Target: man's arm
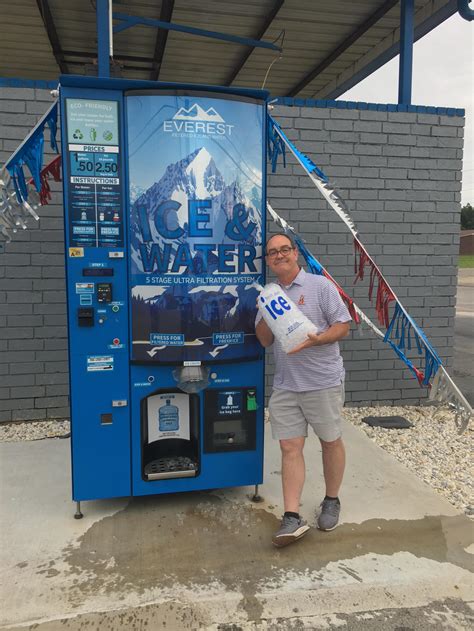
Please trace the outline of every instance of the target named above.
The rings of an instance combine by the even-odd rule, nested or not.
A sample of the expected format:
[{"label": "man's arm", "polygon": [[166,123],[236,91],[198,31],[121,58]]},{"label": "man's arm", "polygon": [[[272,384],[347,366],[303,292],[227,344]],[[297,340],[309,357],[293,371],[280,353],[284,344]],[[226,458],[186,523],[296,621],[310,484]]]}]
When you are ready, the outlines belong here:
[{"label": "man's arm", "polygon": [[319,346],[336,342],[344,338],[349,334],[350,326],[350,322],[337,322],[320,334],[309,333],[306,341],[296,347],[287,354],[293,354],[310,347]]},{"label": "man's arm", "polygon": [[257,324],[255,329],[257,338],[263,347],[268,347],[272,345],[274,341],[274,336],[271,330],[263,318]]}]

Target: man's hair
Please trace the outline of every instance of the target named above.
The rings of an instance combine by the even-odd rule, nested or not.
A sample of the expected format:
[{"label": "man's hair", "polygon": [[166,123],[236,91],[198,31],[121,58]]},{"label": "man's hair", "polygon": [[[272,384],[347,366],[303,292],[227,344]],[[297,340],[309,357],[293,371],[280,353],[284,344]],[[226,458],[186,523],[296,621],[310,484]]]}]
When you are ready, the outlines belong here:
[{"label": "man's hair", "polygon": [[289,234],[282,232],[277,232],[279,233],[272,234],[267,240],[265,249],[267,252],[268,244],[274,237],[281,236],[286,237],[290,243],[292,248],[296,248],[297,247],[295,242],[293,238]]}]

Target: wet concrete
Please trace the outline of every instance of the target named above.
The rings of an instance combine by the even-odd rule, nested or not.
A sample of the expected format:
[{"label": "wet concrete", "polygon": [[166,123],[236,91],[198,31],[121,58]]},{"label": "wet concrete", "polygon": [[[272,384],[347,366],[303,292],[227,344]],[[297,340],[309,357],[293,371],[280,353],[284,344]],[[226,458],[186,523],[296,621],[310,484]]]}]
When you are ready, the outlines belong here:
[{"label": "wet concrete", "polygon": [[[2,594],[5,606],[0,619],[4,629],[37,628],[42,631],[60,629],[208,629],[213,630],[319,628],[329,620],[342,626],[364,611],[412,609],[449,598],[461,601],[472,597],[472,523],[353,427],[346,427],[349,466],[343,496],[343,521],[335,531],[324,533],[313,528],[298,544],[278,550],[271,545],[271,534],[278,526],[281,507],[279,456],[275,443],[268,442],[265,484],[261,489],[265,501],[257,505],[249,501],[249,488],[83,503],[84,520],[74,521],[67,474],[69,454],[65,441],[44,441],[34,444],[1,445],[4,508],[2,538]],[[320,455],[317,443],[308,441],[307,459],[308,475],[302,510],[314,526],[314,511],[321,497]],[[17,463],[27,464],[29,456],[36,469],[16,468]]]},{"label": "wet concrete", "polygon": [[[472,556],[465,551],[472,541],[471,522],[462,516],[444,517],[427,517],[417,520],[370,520],[361,524],[346,523],[333,531],[324,533],[313,528],[297,546],[280,550],[271,545],[269,536],[278,526],[278,519],[264,510],[201,494],[186,494],[176,497],[134,499],[125,510],[97,522],[73,545],[64,550],[63,559],[70,567],[64,574],[78,576],[78,581],[68,595],[71,605],[79,605],[88,596],[100,590],[107,592],[134,590],[143,594],[150,585],[165,588],[174,582],[189,587],[205,586],[214,581],[219,581],[229,590],[243,593],[241,605],[250,619],[259,619],[261,608],[254,598],[257,585],[281,571],[320,572],[331,562],[347,561],[366,554],[385,555],[407,552],[416,557],[451,563],[468,570],[472,568]],[[52,577],[51,562],[37,571],[46,578]],[[341,568],[357,580],[362,580],[342,563]]]}]

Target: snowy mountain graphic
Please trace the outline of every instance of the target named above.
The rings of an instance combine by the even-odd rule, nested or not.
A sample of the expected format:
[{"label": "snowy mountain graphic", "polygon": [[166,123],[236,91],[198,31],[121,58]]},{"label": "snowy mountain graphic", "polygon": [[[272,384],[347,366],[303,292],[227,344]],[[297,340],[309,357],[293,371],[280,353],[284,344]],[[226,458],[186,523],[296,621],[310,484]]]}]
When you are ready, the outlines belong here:
[{"label": "snowy mountain graphic", "polygon": [[130,201],[133,202],[145,192],[145,190],[143,187],[133,184],[130,187],[130,192],[129,190],[130,197]]},{"label": "snowy mountain graphic", "polygon": [[[151,186],[132,203],[130,228],[131,262],[132,275],[144,273],[142,256],[144,247],[149,248],[158,246],[161,253],[172,250],[171,260],[181,244],[189,244],[193,259],[188,268],[181,267],[181,276],[195,276],[196,282],[192,284],[174,284],[166,286],[151,286],[141,281],[132,288],[132,306],[133,354],[135,359],[148,361],[150,351],[157,361],[179,361],[191,359],[239,358],[243,353],[247,356],[262,352],[254,336],[255,303],[258,292],[254,286],[245,284],[200,285],[199,274],[212,275],[218,273],[218,244],[233,244],[226,234],[226,226],[233,219],[236,205],[244,206],[247,214],[245,225],[254,225],[253,229],[243,243],[256,248],[257,258],[254,264],[261,270],[261,190],[255,187],[246,194],[237,179],[226,182],[209,151],[201,146],[181,160],[168,166],[160,179]],[[211,234],[194,238],[189,236],[188,200],[210,200],[211,204],[205,211],[209,216],[209,222],[200,222],[200,229],[211,228]],[[155,223],[157,207],[169,199],[181,205],[167,213],[166,222],[168,229],[174,232],[180,227],[183,232],[179,239],[166,239],[158,231]],[[184,335],[186,347],[164,347],[155,351],[147,341],[152,333],[171,334],[179,333]],[[215,346],[212,341],[215,332],[240,332],[245,338],[245,344]],[[143,228],[138,217],[146,220],[152,241],[143,245]],[[194,243],[213,245],[205,252],[192,249]],[[234,258],[229,264],[236,264],[237,245]]]},{"label": "snowy mountain graphic", "polygon": [[225,122],[223,118],[218,114],[216,110],[212,107],[206,110],[203,109],[199,104],[195,103],[188,109],[181,107],[178,111],[173,117],[173,119],[178,120],[195,120],[219,122]]},{"label": "snowy mountain graphic", "polygon": [[[140,207],[142,218],[144,208],[148,219],[153,243],[158,243],[162,249],[166,242],[171,244],[175,250],[181,241],[189,241],[188,232],[188,200],[195,199],[204,200],[211,199],[211,208],[206,211],[210,217],[209,226],[203,223],[201,227],[212,227],[212,236],[199,238],[199,243],[228,243],[229,239],[225,235],[225,227],[232,218],[235,204],[243,204],[248,212],[248,221],[256,224],[256,228],[246,242],[253,245],[261,243],[261,216],[258,200],[258,193],[255,189],[250,197],[246,195],[238,181],[226,183],[213,158],[205,147],[197,149],[182,160],[168,166],[161,179],[150,187],[133,202],[131,213],[131,227],[132,273],[144,273],[139,250],[143,238],[138,219]],[[156,228],[155,221],[155,213],[158,206],[169,199],[180,204],[179,210],[168,213],[167,223],[170,230],[183,229],[184,233],[179,242],[163,238]]]}]

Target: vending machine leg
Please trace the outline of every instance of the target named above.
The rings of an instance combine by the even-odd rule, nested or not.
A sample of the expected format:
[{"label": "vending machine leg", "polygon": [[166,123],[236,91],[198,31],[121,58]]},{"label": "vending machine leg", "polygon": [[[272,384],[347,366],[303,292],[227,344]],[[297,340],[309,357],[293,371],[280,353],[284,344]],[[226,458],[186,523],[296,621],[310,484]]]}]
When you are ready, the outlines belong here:
[{"label": "vending machine leg", "polygon": [[76,504],[76,513],[74,514],[74,518],[77,519],[82,519],[83,517],[83,513],[81,512],[80,501],[77,501]]},{"label": "vending machine leg", "polygon": [[263,497],[259,495],[258,489],[259,485],[257,484],[255,487],[254,495],[251,497],[251,501],[257,503],[258,503],[263,501]]}]

